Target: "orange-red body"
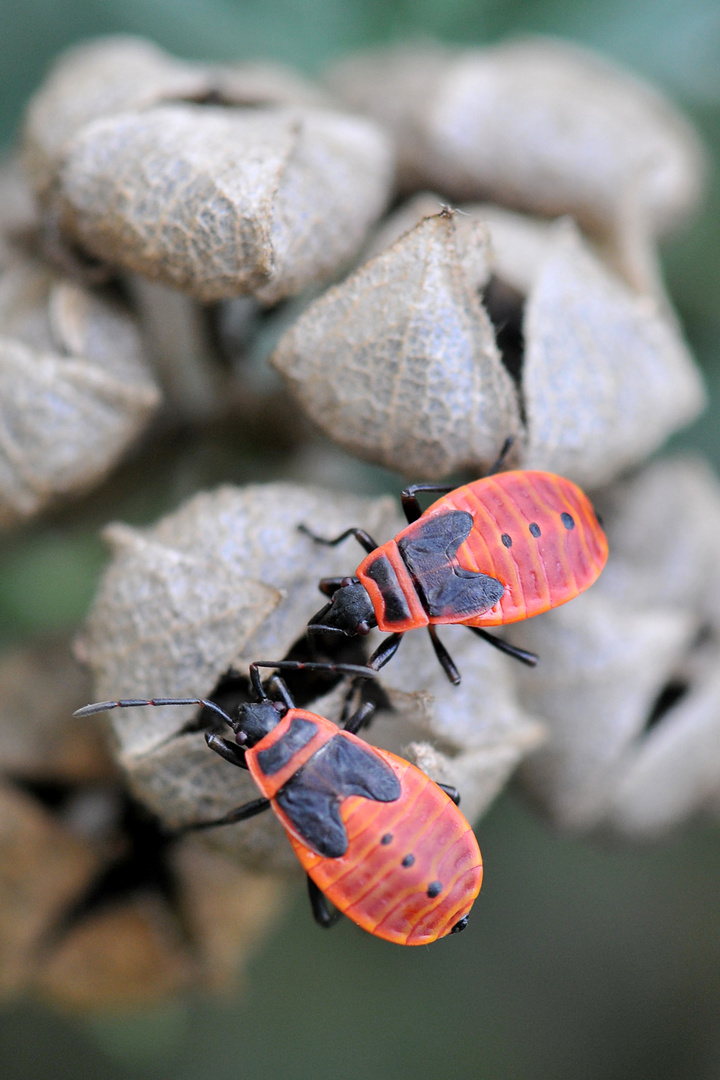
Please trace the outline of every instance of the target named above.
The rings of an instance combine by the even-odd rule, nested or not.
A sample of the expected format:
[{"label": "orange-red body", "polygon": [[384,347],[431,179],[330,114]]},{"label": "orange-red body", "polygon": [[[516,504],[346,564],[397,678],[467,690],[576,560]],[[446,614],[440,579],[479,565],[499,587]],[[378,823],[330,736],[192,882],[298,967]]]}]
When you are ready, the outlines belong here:
[{"label": "orange-red body", "polygon": [[[246,752],[246,764],[261,793],[271,800],[272,808],[288,833],[300,863],[328,900],[358,925],[378,937],[400,944],[417,945],[429,943],[446,935],[468,914],[482,883],[482,858],[472,829],[452,800],[418,768],[393,754],[370,745],[326,719],[300,709],[291,709],[268,735]],[[337,738],[349,740],[390,767],[400,784],[400,797],[385,802],[354,795],[341,799],[339,811],[347,833],[348,848],[339,858],[324,857],[307,844],[276,798],[305,764],[322,762],[322,749]],[[314,735],[270,776],[262,769],[262,754],[286,740],[293,721],[299,719],[316,725]]]},{"label": "orange-red body", "polygon": [[[608,543],[589,500],[573,482],[553,474],[536,471],[512,471],[493,475],[458,488],[437,500],[414,522],[387,543],[370,553],[357,569],[357,577],[370,595],[380,631],[401,632],[430,624],[459,623],[470,626],[486,627],[515,622],[541,613],[570,600],[595,582],[607,560]],[[402,552],[402,540],[415,538],[429,519],[453,511],[464,511],[473,517],[471,532],[448,561],[463,570],[479,572],[497,580],[503,587],[503,594],[495,604],[466,618],[451,606],[446,610],[429,614]],[[379,560],[388,560],[397,581],[387,586],[388,572],[385,568],[381,584],[372,575]],[[405,604],[393,603],[399,587]]]}]

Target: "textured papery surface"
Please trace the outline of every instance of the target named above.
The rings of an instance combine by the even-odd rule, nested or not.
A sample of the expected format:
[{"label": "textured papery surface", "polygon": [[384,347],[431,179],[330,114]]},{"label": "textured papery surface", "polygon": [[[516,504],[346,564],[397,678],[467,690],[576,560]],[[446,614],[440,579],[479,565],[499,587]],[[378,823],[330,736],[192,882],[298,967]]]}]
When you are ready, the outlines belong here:
[{"label": "textured papery surface", "polygon": [[557,823],[577,829],[603,829],[634,838],[653,836],[716,804],[720,787],[720,771],[717,766],[720,729],[719,635],[716,542],[720,497],[718,485],[705,466],[691,461],[673,460],[654,464],[624,485],[607,490],[601,501],[611,552],[606,571],[590,593],[551,613],[517,627],[518,642],[541,653],[541,665],[535,673],[519,673],[522,697],[546,720],[549,735],[547,743],[520,768],[523,784]]},{"label": "textured papery surface", "polygon": [[139,334],[131,314],[118,302],[53,274],[33,261],[13,261],[0,279],[0,524],[7,526],[36,512],[56,496],[86,489],[103,477],[142,430],[161,398],[145,363]]},{"label": "textured papery surface", "polygon": [[585,245],[569,222],[556,225],[556,242],[538,274],[525,306],[522,382],[528,432],[524,467],[544,469],[568,476],[581,485],[597,487],[643,459],[676,430],[696,417],[706,401],[700,374],[676,328],[650,297],[637,295],[604,267]]},{"label": "textured papery surface", "polygon": [[226,65],[192,63],[172,57],[149,41],[138,37],[115,35],[75,46],[62,54],[28,105],[23,133],[24,163],[35,190],[42,196],[46,195],[55,181],[68,144],[83,127],[94,120],[129,110],[146,109],[165,102],[214,100],[226,104],[246,104],[250,105],[287,104],[322,106],[328,103],[323,92],[289,68],[279,64],[256,62]]},{"label": "textured papery surface", "polygon": [[188,105],[166,105],[141,112],[126,112],[85,125],[67,150],[59,195],[64,229],[97,257],[185,290],[203,300],[214,300],[250,292],[269,304],[330,275],[354,255],[389,196],[392,166],[389,143],[372,122],[329,111],[290,109],[237,110]]},{"label": "textured papery surface", "polygon": [[550,215],[569,213],[591,229],[614,229],[629,200],[656,233],[666,232],[680,221],[698,201],[704,174],[703,154],[694,132],[680,114],[651,87],[593,53],[564,42],[532,38],[481,50],[413,49],[403,47],[350,57],[331,72],[330,85],[344,101],[386,123],[397,137],[402,180],[407,188],[430,185],[457,199],[492,198],[507,205]]},{"label": "textured papery surface", "polygon": [[[481,290],[488,282],[493,264],[493,252],[489,244],[489,235],[482,214],[469,214],[462,211],[455,212],[453,219],[454,244],[467,281],[473,289]],[[423,219],[437,216],[441,211],[450,212],[451,208],[446,206],[440,196],[430,192],[422,192],[406,201],[383,221],[372,236],[363,253],[368,259],[386,250],[421,223]]]},{"label": "textured papery surface", "polygon": [[68,142],[86,125],[99,117],[108,116],[133,108],[145,108],[162,101],[202,96],[208,89],[206,69],[174,58],[150,42],[136,37],[118,35],[79,45],[62,54],[28,106],[23,136],[25,165],[34,188],[42,197],[54,182]]},{"label": "textured papery surface", "polygon": [[[430,481],[464,465],[482,470],[494,460],[506,436],[519,432],[518,406],[513,381],[501,364],[491,323],[477,296],[477,280],[468,280],[456,243],[454,217],[445,213],[426,219],[344,281],[314,302],[281,340],[270,361],[284,375],[309,416],[336,441],[361,457]],[[486,244],[486,231],[479,221],[465,228],[475,228],[474,242],[483,254]],[[462,246],[465,262],[469,245],[466,236]]]}]

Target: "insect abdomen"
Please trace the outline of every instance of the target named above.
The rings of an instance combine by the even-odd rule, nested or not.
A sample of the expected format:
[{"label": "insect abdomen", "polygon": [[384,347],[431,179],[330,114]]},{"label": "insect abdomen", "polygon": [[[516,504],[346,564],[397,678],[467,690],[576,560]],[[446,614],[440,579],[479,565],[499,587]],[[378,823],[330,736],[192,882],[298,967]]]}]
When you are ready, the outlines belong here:
[{"label": "insect abdomen", "polygon": [[449,798],[420,770],[389,752],[376,750],[392,766],[401,783],[403,793],[395,803],[380,803],[353,796],[343,801],[341,811],[350,842],[346,854],[338,859],[322,859],[291,836],[299,860],[327,898],[361,927],[376,936],[401,944],[416,945],[428,943],[446,935],[469,911],[482,883],[482,863],[477,841],[467,821]]},{"label": "insect abdomen", "polygon": [[430,512],[441,506],[469,511],[474,517],[474,525],[467,539],[457,551],[460,566],[488,574],[502,582],[506,589],[497,604],[488,612],[467,620],[467,625],[490,626],[525,619],[564,603],[586,589],[598,578],[607,558],[607,541],[589,500],[575,484],[563,478],[545,472],[515,471],[486,478],[460,488],[431,507]]}]

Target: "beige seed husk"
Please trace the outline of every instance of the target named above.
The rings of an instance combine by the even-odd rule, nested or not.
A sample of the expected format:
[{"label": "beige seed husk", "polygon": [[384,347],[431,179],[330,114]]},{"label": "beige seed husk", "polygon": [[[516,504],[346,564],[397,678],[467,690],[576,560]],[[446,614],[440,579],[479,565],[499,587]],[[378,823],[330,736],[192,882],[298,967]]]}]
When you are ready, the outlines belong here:
[{"label": "beige seed husk", "polygon": [[249,293],[271,304],[333,274],[355,254],[389,197],[392,164],[388,141],[372,122],[339,113],[308,109],[233,110],[180,104],[118,114],[84,126],[67,150],[58,197],[64,230],[97,257],[184,290],[206,302]]},{"label": "beige seed husk", "polygon": [[488,198],[514,208],[554,216],[571,213],[586,229],[613,232],[631,199],[655,236],[673,229],[696,205],[703,186],[705,169],[704,152],[691,126],[656,90],[605,59],[572,43],[532,37],[483,49],[402,46],[351,56],[332,69],[328,82],[341,100],[386,124],[397,139],[401,183],[406,190],[430,186],[458,200]]},{"label": "beige seed husk", "polygon": [[569,222],[558,223],[552,251],[541,267],[526,303],[524,322],[525,349],[522,382],[529,436],[523,466],[557,472],[589,487],[597,487],[643,459],[678,429],[696,417],[706,402],[700,374],[676,328],[649,297],[635,294],[599,262]]},{"label": "beige seed husk", "polygon": [[[282,373],[307,413],[330,437],[355,454],[398,471],[432,481],[463,465],[481,470],[493,463],[506,436],[519,434],[518,405],[512,379],[501,365],[491,324],[476,294],[477,276],[470,281],[464,267],[470,245],[464,240],[462,260],[455,239],[456,226],[452,214],[442,213],[425,220],[312,304],[281,340],[270,361]],[[477,224],[473,237],[483,263],[487,237],[483,225]]]},{"label": "beige seed husk", "polygon": [[[591,591],[564,607],[517,627],[518,642],[541,653],[542,666],[532,673],[519,672],[521,699],[531,703],[549,727],[547,743],[519,769],[524,787],[556,823],[574,829],[604,831],[628,839],[650,839],[716,806],[720,784],[717,749],[720,732],[720,684],[718,680],[718,599],[720,587],[715,548],[720,509],[720,485],[704,464],[684,458],[654,463],[631,480],[604,493],[600,504],[606,521],[611,554],[605,571]],[[675,686],[685,689],[648,728],[653,711],[664,689]]]},{"label": "beige seed husk", "polygon": [[144,360],[140,336],[131,314],[115,300],[56,275],[32,259],[14,259],[0,279],[0,525],[6,527],[32,515],[59,496],[82,491],[103,478],[147,424],[161,397]]}]

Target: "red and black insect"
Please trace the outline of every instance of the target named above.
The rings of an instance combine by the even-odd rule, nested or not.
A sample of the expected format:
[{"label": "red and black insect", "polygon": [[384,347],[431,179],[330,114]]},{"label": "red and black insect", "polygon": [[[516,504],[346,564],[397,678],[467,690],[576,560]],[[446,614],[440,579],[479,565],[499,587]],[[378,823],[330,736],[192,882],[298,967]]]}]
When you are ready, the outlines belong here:
[{"label": "red and black insect", "polygon": [[375,673],[357,665],[258,661],[250,666],[250,677],[257,701],[240,705],[234,720],[212,701],[201,699],[122,700],[92,704],[77,711],[79,717],[110,709],[148,705],[199,704],[219,715],[235,732],[234,744],[214,733],[205,734],[209,747],[232,764],[249,770],[262,796],[217,819],[189,827],[206,828],[247,820],[271,807],[287,831],[292,846],[307,875],[313,915],[322,926],[331,926],[342,913],[374,936],[403,945],[421,945],[464,929],[482,881],[482,859],[473,831],[458,808],[458,792],[431,781],[421,770],[394,754],[370,745],[357,736],[375,706],[365,701],[342,727],[316,714],[295,707],[283,680],[274,679],[283,700],[274,702],[265,694],[259,674],[259,667],[337,671],[364,678]]},{"label": "red and black insect", "polygon": [[[437,656],[450,680],[457,685],[461,677],[434,627],[445,622],[464,625],[501,650],[534,667],[538,658],[489,634],[485,628],[523,620],[565,603],[593,584],[604,567],[608,552],[607,540],[589,499],[574,483],[557,475],[536,471],[511,471],[488,476],[453,490],[447,486],[414,485],[402,491],[402,503],[409,525],[393,539],[380,546],[361,528],[351,528],[329,541],[299,527],[316,541],[334,546],[352,534],[368,553],[353,577],[324,579],[319,586],[332,600],[309,621],[308,632],[338,631],[350,636],[367,633],[374,626],[389,634],[367,663],[377,671],[394,655],[405,632],[427,626]],[[420,492],[446,493],[422,513],[417,496]]]}]

